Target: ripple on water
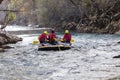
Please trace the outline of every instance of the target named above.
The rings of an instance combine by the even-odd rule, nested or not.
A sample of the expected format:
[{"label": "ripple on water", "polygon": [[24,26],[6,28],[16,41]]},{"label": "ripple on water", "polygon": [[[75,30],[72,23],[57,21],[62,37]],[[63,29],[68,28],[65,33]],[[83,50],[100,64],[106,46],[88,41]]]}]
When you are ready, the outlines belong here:
[{"label": "ripple on water", "polygon": [[119,47],[120,47],[119,43],[118,45],[114,45],[120,38],[119,36],[113,35],[107,35],[89,34],[73,34],[73,39],[74,37],[75,41],[72,46],[73,46],[73,48],[69,50],[63,51],[37,51],[38,45],[35,45],[31,44],[33,40],[35,40],[37,36],[36,35],[30,36],[23,36],[24,40],[22,42],[15,44],[11,44],[16,48],[12,49],[11,49],[4,53],[0,55],[0,79],[3,80],[14,80],[18,79],[19,80],[80,80],[104,80],[108,78],[117,75],[119,72],[120,74],[120,67],[116,67],[116,65],[119,65],[120,60],[118,59],[113,59],[112,57],[119,54],[120,51]]}]

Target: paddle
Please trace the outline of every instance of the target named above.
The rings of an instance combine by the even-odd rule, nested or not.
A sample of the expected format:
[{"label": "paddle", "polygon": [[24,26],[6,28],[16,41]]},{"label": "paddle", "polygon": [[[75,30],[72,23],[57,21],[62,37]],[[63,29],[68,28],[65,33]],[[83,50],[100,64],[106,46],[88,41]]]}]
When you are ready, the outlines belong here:
[{"label": "paddle", "polygon": [[58,48],[60,52],[61,50],[60,46],[59,45]]},{"label": "paddle", "polygon": [[[72,38],[70,42],[74,42],[74,38],[73,40]],[[64,40],[62,39],[59,40],[62,42],[64,42]]]},{"label": "paddle", "polygon": [[[33,44],[39,44],[39,35],[38,38],[31,43]],[[49,40],[46,40],[46,42],[49,42]]]},{"label": "paddle", "polygon": [[[34,44],[39,44],[39,37],[38,35],[38,39],[35,40],[31,43]],[[72,38],[70,42],[73,43],[75,40]],[[60,42],[64,42],[63,39],[60,39]],[[54,40],[59,41],[57,39]],[[48,42],[48,41],[47,40],[47,42]]]},{"label": "paddle", "polygon": [[70,42],[74,42],[74,38],[73,40],[72,38]]},{"label": "paddle", "polygon": [[32,44],[39,44],[39,35],[38,38],[34,40],[33,40]]},{"label": "paddle", "polygon": [[39,41],[37,40],[35,40],[31,43],[34,44],[39,44]]}]

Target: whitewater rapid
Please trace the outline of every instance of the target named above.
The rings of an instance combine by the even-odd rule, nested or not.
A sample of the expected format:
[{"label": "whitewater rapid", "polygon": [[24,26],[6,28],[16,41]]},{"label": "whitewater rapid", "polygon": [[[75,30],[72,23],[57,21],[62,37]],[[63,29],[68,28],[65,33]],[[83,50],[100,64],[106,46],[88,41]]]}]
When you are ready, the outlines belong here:
[{"label": "whitewater rapid", "polygon": [[[112,58],[113,56],[120,55],[120,44],[118,44],[116,43],[120,40],[120,36],[116,35],[109,35],[91,34],[87,34],[73,33],[72,36],[75,41],[72,45],[73,47],[72,49],[63,51],[38,51],[38,45],[34,45],[33,46],[32,41],[37,39],[37,37],[39,34],[19,35],[19,36],[23,38],[23,41],[16,44],[9,44],[15,48],[7,50],[3,53],[0,53],[0,80],[106,80],[113,77],[120,75],[120,59],[116,59]],[[62,37],[63,34],[62,33],[58,33],[58,37]]]}]

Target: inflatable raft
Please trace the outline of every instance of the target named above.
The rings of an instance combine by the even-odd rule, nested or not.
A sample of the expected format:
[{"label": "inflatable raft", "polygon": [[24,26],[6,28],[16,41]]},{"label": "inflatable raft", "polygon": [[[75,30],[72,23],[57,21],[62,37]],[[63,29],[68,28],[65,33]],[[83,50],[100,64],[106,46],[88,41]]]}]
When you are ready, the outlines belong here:
[{"label": "inflatable raft", "polygon": [[70,46],[66,45],[48,45],[50,46],[46,45],[48,46],[40,46],[39,45],[38,50],[44,51],[53,50],[58,51],[71,49],[71,46],[69,45]]}]

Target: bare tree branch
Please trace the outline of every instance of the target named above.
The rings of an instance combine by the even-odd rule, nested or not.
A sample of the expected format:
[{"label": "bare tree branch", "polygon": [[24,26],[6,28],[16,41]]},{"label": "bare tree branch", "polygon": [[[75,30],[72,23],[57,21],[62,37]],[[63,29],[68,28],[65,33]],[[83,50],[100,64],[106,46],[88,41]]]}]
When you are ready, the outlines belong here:
[{"label": "bare tree branch", "polygon": [[25,11],[13,10],[0,10],[0,11],[11,12],[23,12]]}]

